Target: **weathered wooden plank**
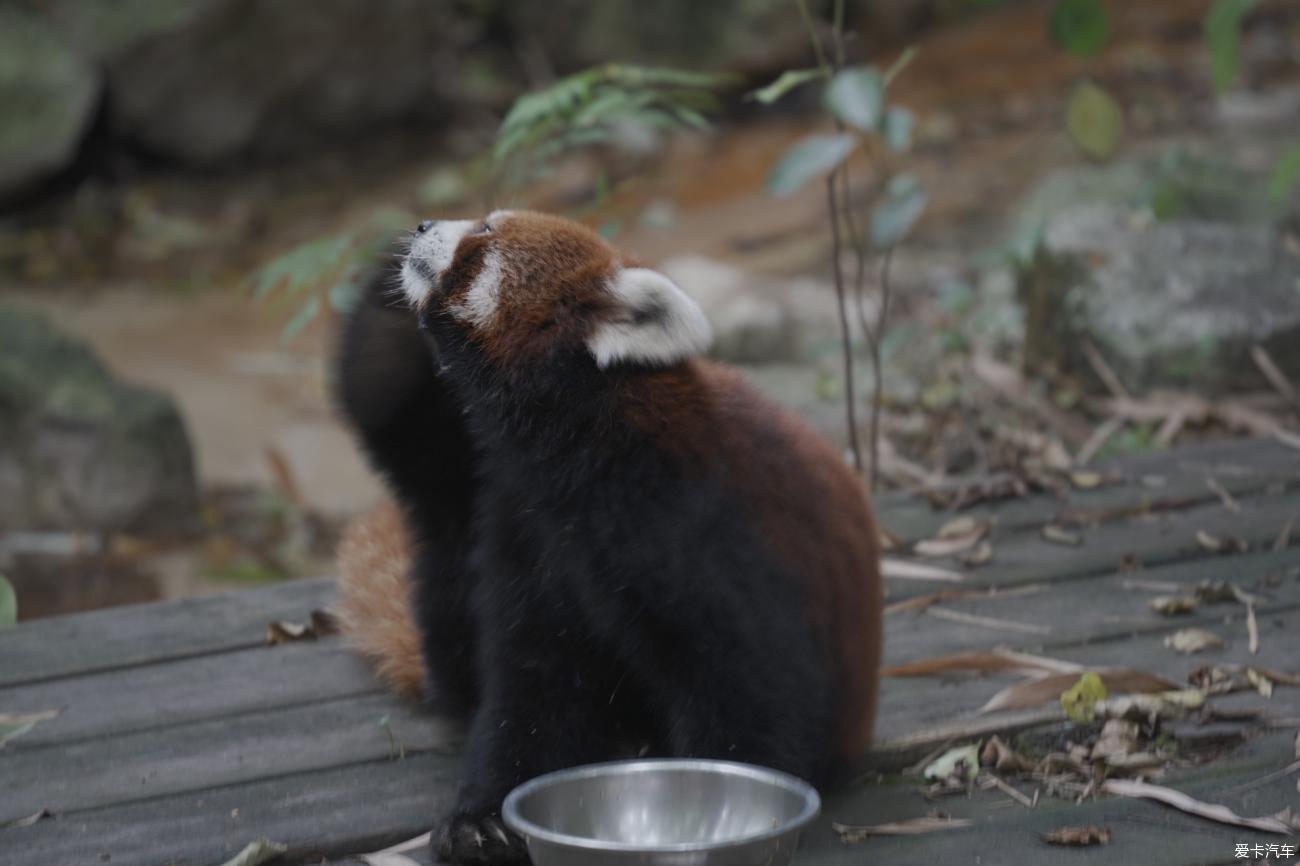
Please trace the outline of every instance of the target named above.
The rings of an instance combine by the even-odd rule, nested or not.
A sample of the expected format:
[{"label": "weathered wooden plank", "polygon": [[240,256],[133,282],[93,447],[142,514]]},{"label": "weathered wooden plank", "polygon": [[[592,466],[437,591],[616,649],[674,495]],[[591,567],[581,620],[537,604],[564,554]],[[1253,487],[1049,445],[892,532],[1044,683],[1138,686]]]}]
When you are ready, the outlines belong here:
[{"label": "weathered wooden plank", "polygon": [[318,862],[320,858],[375,850],[425,832],[436,817],[450,807],[456,786],[457,759],[431,751],[396,761],[369,762],[91,810],[45,819],[29,827],[0,829],[0,862],[11,851],[22,866],[62,866],[103,863],[137,866],[212,866],[225,861],[253,839],[265,837],[290,845],[290,856],[279,862]]},{"label": "weathered wooden plank", "polygon": [[[1127,507],[1145,504],[1152,509],[1178,508],[1215,501],[1218,495],[1207,486],[1209,477],[1234,496],[1245,495],[1281,485],[1293,487],[1300,483],[1300,453],[1270,440],[1227,440],[1132,456],[1105,462],[1098,469],[1117,477],[1119,482],[1090,490],[1069,489],[1063,495],[1035,494],[1007,501],[978,504],[960,513],[996,519],[1003,532],[1038,526],[1070,511],[1119,514]],[[877,501],[884,522],[890,530],[910,540],[928,537],[955,514],[952,510],[932,508],[926,500],[912,494],[893,492],[881,495]]]},{"label": "weathered wooden plank", "polygon": [[5,748],[14,751],[162,727],[222,716],[377,692],[382,689],[365,664],[336,637],[319,641],[265,646],[93,673],[0,689],[0,706],[9,712],[32,712],[55,709],[60,715],[43,722]]},{"label": "weathered wooden plank", "polygon": [[[1032,594],[1000,593],[995,595],[941,601],[935,608],[1007,622],[1006,628],[945,620],[927,611],[901,611],[886,616],[885,663],[892,664],[969,649],[1014,645],[1027,649],[1115,639],[1144,632],[1215,622],[1242,609],[1235,603],[1204,604],[1192,614],[1172,618],[1153,612],[1148,603],[1159,593],[1126,589],[1125,584],[1135,580],[1193,588],[1199,582],[1229,580],[1242,589],[1260,596],[1260,612],[1300,602],[1300,552],[1293,549],[1194,559],[1129,573],[1118,573],[1032,587]],[[1049,630],[1031,634],[1030,629]]]},{"label": "weathered wooden plank", "polygon": [[460,750],[460,727],[452,721],[417,712],[385,695],[368,695],[210,719],[131,734],[91,739],[52,747],[0,752],[0,775],[7,781],[0,789],[0,825],[44,809],[60,814],[196,791],[436,750],[453,755]]},{"label": "weathered wooden plank", "polygon": [[0,632],[0,687],[90,672],[260,645],[264,639],[266,622],[276,619],[304,620],[312,609],[324,606],[332,590],[329,579],[291,581],[262,589],[165,602],[125,606],[80,614],[32,621]]},{"label": "weathered wooden plank", "polygon": [[[1075,530],[1082,541],[1075,547],[1047,540],[1036,533],[1016,532],[1005,538],[996,528],[991,536],[995,554],[989,563],[972,570],[963,585],[976,587],[1017,585],[1032,582],[1059,581],[1102,574],[1136,564],[1145,567],[1200,558],[1208,554],[1197,539],[1198,530],[1220,538],[1239,538],[1255,549],[1271,546],[1293,517],[1300,526],[1300,491],[1278,496],[1259,494],[1239,499],[1239,512],[1231,512],[1217,501],[1183,510],[1159,512],[1143,517]],[[935,584],[897,579],[889,584],[891,596],[899,598],[923,594],[935,590]],[[1291,548],[1300,547],[1300,534],[1292,533]]]}]

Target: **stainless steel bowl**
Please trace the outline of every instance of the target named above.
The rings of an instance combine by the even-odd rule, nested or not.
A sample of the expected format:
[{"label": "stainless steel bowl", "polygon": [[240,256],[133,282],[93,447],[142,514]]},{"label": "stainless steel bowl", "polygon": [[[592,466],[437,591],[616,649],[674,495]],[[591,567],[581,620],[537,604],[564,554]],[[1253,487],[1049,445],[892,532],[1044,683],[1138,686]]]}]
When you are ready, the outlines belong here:
[{"label": "stainless steel bowl", "polygon": [[648,866],[783,866],[790,861],[802,829],[820,813],[820,797],[810,785],[790,775],[752,765],[724,761],[687,759],[623,761],[572,768],[539,777],[516,788],[503,802],[504,823],[526,840],[534,866],[625,866],[632,863]]}]

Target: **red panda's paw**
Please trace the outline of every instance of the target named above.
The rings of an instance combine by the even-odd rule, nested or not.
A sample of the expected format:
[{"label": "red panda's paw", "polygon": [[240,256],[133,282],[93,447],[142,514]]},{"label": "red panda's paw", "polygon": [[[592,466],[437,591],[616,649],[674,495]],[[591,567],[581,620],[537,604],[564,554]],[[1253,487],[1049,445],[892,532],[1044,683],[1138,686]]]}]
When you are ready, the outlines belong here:
[{"label": "red panda's paw", "polygon": [[437,861],[465,866],[516,866],[529,863],[525,842],[506,827],[498,815],[469,815],[457,813],[452,815],[436,830],[432,840],[433,855]]}]

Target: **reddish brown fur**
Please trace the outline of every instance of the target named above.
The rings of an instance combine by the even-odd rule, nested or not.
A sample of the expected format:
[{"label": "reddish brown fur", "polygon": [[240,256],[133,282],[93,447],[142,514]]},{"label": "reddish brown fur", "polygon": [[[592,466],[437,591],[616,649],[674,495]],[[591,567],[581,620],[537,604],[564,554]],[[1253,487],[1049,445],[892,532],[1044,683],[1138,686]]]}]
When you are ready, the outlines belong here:
[{"label": "reddish brown fur", "polygon": [[[859,756],[869,743],[874,725],[878,673],[881,657],[881,622],[883,599],[878,531],[864,486],[829,443],[799,419],[783,411],[758,394],[736,371],[713,362],[695,361],[642,378],[626,394],[629,421],[657,436],[662,446],[679,454],[686,463],[722,461],[730,483],[753,508],[753,515],[772,552],[798,570],[823,576],[823,581],[812,587],[810,615],[838,669],[845,698],[835,751],[844,756]],[[804,532],[809,525],[819,528],[815,533]]]},{"label": "reddish brown fur", "polygon": [[340,598],[336,610],[342,632],[359,652],[372,661],[378,674],[396,691],[408,697],[420,697],[427,681],[427,671],[420,647],[421,641],[412,606],[411,548],[407,529],[398,506],[391,501],[384,501],[353,522],[346,531],[338,550]]}]

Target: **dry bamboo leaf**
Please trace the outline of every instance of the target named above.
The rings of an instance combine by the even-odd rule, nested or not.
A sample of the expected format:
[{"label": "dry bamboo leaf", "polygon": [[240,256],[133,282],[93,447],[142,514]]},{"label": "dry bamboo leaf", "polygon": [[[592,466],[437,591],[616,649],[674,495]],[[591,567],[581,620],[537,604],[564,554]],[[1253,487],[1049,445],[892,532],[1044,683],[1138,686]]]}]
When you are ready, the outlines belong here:
[{"label": "dry bamboo leaf", "polygon": [[1251,655],[1258,655],[1259,645],[1259,632],[1254,603],[1246,603],[1247,612],[1248,650]]},{"label": "dry bamboo leaf", "polygon": [[1203,530],[1197,530],[1195,538],[1198,544],[1205,552],[1216,553],[1244,553],[1249,551],[1249,543],[1240,537],[1234,536],[1216,536]]},{"label": "dry bamboo leaf", "polygon": [[967,516],[962,516],[951,520],[944,524],[933,538],[920,541],[913,546],[913,552],[917,555],[925,557],[940,557],[954,555],[975,546],[988,532],[990,528],[989,521]]},{"label": "dry bamboo leaf", "polygon": [[1287,824],[1275,817],[1250,818],[1241,816],[1224,806],[1202,802],[1171,788],[1151,784],[1143,781],[1110,779],[1102,784],[1101,791],[1112,795],[1155,800],[1192,815],[1225,824],[1253,829],[1265,832],[1288,834],[1292,832]]},{"label": "dry bamboo leaf", "polygon": [[1220,500],[1226,510],[1232,513],[1240,513],[1241,509],[1240,505],[1224,487],[1213,477],[1208,477],[1206,480],[1207,486]]},{"label": "dry bamboo leaf", "polygon": [[1257,681],[1266,680],[1271,685],[1300,686],[1300,673],[1294,673],[1261,667],[1230,664],[1204,666],[1193,671],[1188,678],[1189,683],[1201,690],[1213,695],[1229,693],[1251,689],[1258,689]]},{"label": "dry bamboo leaf", "polygon": [[1152,724],[1159,719],[1181,718],[1191,711],[1199,709],[1205,704],[1206,694],[1197,688],[1148,694],[1124,695],[1107,699],[1096,708],[1096,715],[1107,718],[1147,722]]},{"label": "dry bamboo leaf", "polygon": [[287,851],[288,846],[263,838],[247,844],[236,856],[225,862],[222,866],[260,866],[278,857]]},{"label": "dry bamboo leaf", "polygon": [[904,821],[875,825],[847,825],[836,822],[832,824],[832,828],[842,843],[849,844],[861,842],[872,836],[918,835],[939,831],[968,827],[973,825],[973,821],[966,819],[956,819],[944,816],[927,816]]},{"label": "dry bamboo leaf", "polygon": [[54,718],[59,714],[59,710],[48,710],[32,713],[22,713],[16,714],[0,713],[0,748],[4,747],[8,742],[27,733],[38,723]]},{"label": "dry bamboo leaf", "polygon": [[[1026,680],[1008,687],[994,695],[977,713],[983,714],[1007,710],[1028,708],[1058,701],[1064,692],[1078,682],[1083,668],[1073,671],[1049,675]],[[1095,670],[1110,694],[1143,694],[1178,690],[1177,685],[1158,676],[1132,669]]]},{"label": "dry bamboo leaf", "polygon": [[16,819],[0,825],[0,829],[14,829],[24,827],[31,826],[52,815],[49,810],[44,808],[30,815]]},{"label": "dry bamboo leaf", "polygon": [[1082,544],[1083,540],[1082,536],[1055,524],[1048,524],[1043,527],[1041,531],[1042,536],[1045,540],[1055,544],[1067,546],[1078,546]]},{"label": "dry bamboo leaf", "polygon": [[1042,834],[1040,838],[1048,844],[1079,847],[1108,844],[1111,840],[1111,832],[1106,828],[1089,825],[1087,826],[1068,826],[1057,828]]},{"label": "dry bamboo leaf", "polygon": [[1181,654],[1192,654],[1206,650],[1222,648],[1224,644],[1221,638],[1205,629],[1193,628],[1180,630],[1164,638],[1164,645]]},{"label": "dry bamboo leaf", "polygon": [[882,558],[881,565],[882,576],[886,578],[929,581],[954,582],[963,582],[967,576],[958,572],[930,565],[889,558]]},{"label": "dry bamboo leaf", "polygon": [[946,539],[961,538],[979,532],[987,532],[989,525],[988,521],[969,516],[962,516],[950,520],[941,526],[934,538]]},{"label": "dry bamboo leaf", "polygon": [[1248,668],[1245,673],[1247,679],[1250,683],[1261,695],[1267,698],[1271,698],[1274,690],[1274,685],[1272,681],[1258,672],[1257,670]]},{"label": "dry bamboo leaf", "polygon": [[1032,634],[1050,634],[1052,630],[1050,626],[1019,622],[978,615],[939,607],[933,604],[925,611],[930,615],[951,621],[994,629]]},{"label": "dry bamboo leaf", "polygon": [[1224,548],[1224,544],[1222,540],[1215,536],[1203,530],[1196,530],[1196,539],[1201,548],[1208,552],[1215,553],[1222,552]]},{"label": "dry bamboo leaf", "polygon": [[970,567],[977,567],[988,563],[993,558],[994,550],[992,545],[988,540],[982,541],[972,549],[957,556],[957,558],[963,564]]},{"label": "dry bamboo leaf", "polygon": [[1287,521],[1282,528],[1274,542],[1272,549],[1279,552],[1289,546],[1291,535],[1295,525],[1296,518],[1293,514]]},{"label": "dry bamboo leaf", "polygon": [[1199,602],[1198,598],[1194,596],[1179,595],[1175,596],[1159,596],[1150,600],[1149,605],[1153,611],[1166,616],[1172,616],[1190,614],[1195,610]]},{"label": "dry bamboo leaf", "polygon": [[1120,718],[1112,718],[1105,722],[1096,742],[1092,747],[1089,757],[1092,760],[1104,760],[1112,757],[1128,755],[1138,751],[1138,743],[1139,727],[1137,723]]},{"label": "dry bamboo leaf", "polygon": [[312,611],[307,622],[297,622],[286,620],[277,620],[268,623],[265,642],[269,647],[292,641],[311,640],[338,632],[337,618],[330,612],[318,609]]},{"label": "dry bamboo leaf", "polygon": [[878,531],[880,536],[881,550],[887,552],[893,552],[906,548],[906,541],[902,537],[890,530],[882,524],[878,524]]},{"label": "dry bamboo leaf", "polygon": [[1071,674],[1076,677],[1083,667],[1071,662],[1005,650],[963,652],[934,657],[884,668],[880,674],[885,677],[928,676],[957,673],[989,673],[1002,672]]},{"label": "dry bamboo leaf", "polygon": [[999,772],[1017,774],[1030,772],[1034,767],[1034,763],[1030,761],[1015,751],[999,737],[994,734],[985,744],[981,751],[980,762],[982,766],[991,767]]}]

